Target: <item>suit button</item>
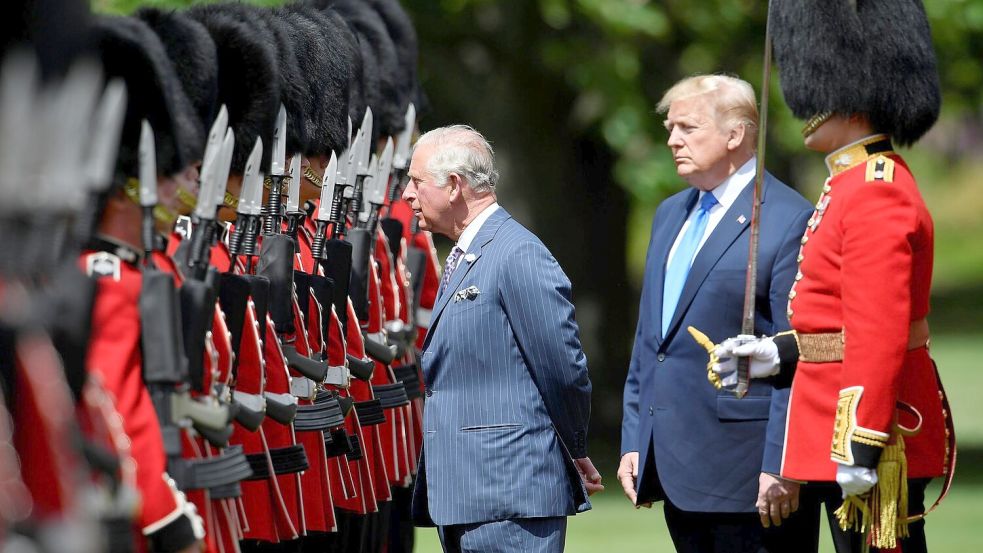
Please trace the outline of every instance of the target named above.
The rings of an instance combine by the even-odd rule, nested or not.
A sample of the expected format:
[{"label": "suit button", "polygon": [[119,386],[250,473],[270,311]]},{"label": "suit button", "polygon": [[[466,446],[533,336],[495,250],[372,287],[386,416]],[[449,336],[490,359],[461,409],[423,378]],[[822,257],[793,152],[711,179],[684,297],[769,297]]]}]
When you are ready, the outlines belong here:
[{"label": "suit button", "polygon": [[653,407],[650,406],[648,409],[648,412],[650,416],[654,416],[654,411]]},{"label": "suit button", "polygon": [[666,355],[663,353],[658,353],[657,356],[657,360],[660,362],[664,362]]},{"label": "suit button", "polygon": [[427,397],[431,397],[433,393],[431,389],[432,388],[427,387],[426,389],[425,387],[425,394]]}]

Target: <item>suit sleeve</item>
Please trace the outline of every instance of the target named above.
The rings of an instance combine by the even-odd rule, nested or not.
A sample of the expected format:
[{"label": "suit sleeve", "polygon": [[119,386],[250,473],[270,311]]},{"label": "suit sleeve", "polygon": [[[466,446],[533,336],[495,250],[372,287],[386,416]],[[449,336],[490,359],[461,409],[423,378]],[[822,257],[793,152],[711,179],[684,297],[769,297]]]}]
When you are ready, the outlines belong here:
[{"label": "suit sleeve", "polygon": [[[806,223],[811,211],[807,209],[795,214],[784,233],[781,245],[771,269],[771,284],[769,292],[769,300],[774,326],[773,330],[775,334],[790,330],[790,325],[786,314],[788,299],[788,295],[798,269],[797,255],[799,250],[800,240],[806,227]],[[774,388],[771,394],[771,404],[769,417],[766,429],[765,446],[762,463],[762,472],[779,475],[784,445],[785,431],[791,380],[794,372],[795,360],[790,363],[783,362],[781,372],[774,378]]]},{"label": "suit sleeve", "polygon": [[538,387],[557,432],[573,458],[586,457],[587,430],[590,413],[591,384],[587,372],[586,357],[582,349],[571,297],[571,284],[557,262],[542,244],[530,241],[517,246],[503,272],[501,293],[504,308],[519,347]]},{"label": "suit sleeve", "polygon": [[838,463],[875,468],[891,432],[908,338],[911,315],[911,282],[913,251],[911,240],[917,226],[917,211],[897,182],[867,182],[858,188],[843,218],[842,302],[845,340],[840,391],[835,422],[831,459]]},{"label": "suit sleeve", "polygon": [[640,314],[635,336],[633,349],[623,393],[623,412],[621,446],[621,457],[627,453],[639,451],[638,438],[638,406],[639,402],[640,356],[642,329],[642,315]]}]

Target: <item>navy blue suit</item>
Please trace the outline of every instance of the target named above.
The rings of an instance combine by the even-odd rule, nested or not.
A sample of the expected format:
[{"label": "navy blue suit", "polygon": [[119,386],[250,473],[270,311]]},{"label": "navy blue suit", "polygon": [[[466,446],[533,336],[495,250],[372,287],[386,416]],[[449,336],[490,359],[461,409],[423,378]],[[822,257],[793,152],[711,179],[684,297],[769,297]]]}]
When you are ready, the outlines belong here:
[{"label": "navy blue suit", "polygon": [[[689,189],[664,200],[655,214],[648,252],[635,341],[624,394],[621,454],[639,451],[639,472],[636,484],[639,503],[665,499],[684,511],[719,513],[755,512],[759,472],[779,473],[789,390],[770,379],[753,380],[746,398],[736,399],[731,391],[715,390],[706,377],[707,352],[687,332],[688,325],[700,329],[716,343],[740,333],[749,240],[753,184],[747,185],[697,253],[666,335],[662,337],[661,320],[666,260],[675,239],[699,197],[697,189]],[[762,194],[755,328],[756,335],[771,335],[789,328],[786,316],[787,295],[796,273],[799,242],[812,207],[803,197],[773,177],[766,174]]]},{"label": "navy blue suit", "polygon": [[425,380],[424,441],[412,506],[415,523],[445,527],[507,520],[567,516],[590,508],[587,493],[571,459],[585,457],[591,386],[574,316],[570,282],[542,242],[500,208],[485,221],[436,303],[421,359]]}]

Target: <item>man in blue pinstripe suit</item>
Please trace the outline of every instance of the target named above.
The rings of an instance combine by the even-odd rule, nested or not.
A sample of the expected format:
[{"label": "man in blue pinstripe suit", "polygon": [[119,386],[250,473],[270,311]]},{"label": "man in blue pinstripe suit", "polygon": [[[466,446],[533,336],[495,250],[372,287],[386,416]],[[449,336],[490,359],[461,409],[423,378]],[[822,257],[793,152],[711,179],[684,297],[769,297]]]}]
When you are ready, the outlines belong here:
[{"label": "man in blue pinstripe suit", "polygon": [[497,204],[495,193],[497,177],[492,148],[481,134],[467,126],[452,126],[429,131],[417,141],[409,171],[410,180],[402,197],[412,206],[422,229],[442,234],[457,242],[448,259],[421,358],[425,380],[424,443],[413,501],[413,518],[418,525],[436,526],[446,552],[562,552],[567,516],[590,509],[588,494],[601,489],[600,476],[585,453],[591,388],[570,296],[571,284],[544,244]]}]

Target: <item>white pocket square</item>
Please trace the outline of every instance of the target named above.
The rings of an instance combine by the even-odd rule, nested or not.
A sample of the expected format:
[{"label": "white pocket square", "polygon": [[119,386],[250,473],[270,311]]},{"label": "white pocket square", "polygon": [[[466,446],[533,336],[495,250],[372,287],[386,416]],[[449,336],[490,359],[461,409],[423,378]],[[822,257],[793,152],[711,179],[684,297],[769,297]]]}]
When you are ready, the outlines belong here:
[{"label": "white pocket square", "polygon": [[470,286],[456,292],[453,300],[455,303],[459,302],[463,300],[468,300],[473,301],[480,294],[480,290],[475,286]]}]

